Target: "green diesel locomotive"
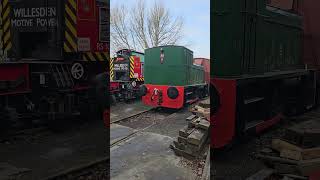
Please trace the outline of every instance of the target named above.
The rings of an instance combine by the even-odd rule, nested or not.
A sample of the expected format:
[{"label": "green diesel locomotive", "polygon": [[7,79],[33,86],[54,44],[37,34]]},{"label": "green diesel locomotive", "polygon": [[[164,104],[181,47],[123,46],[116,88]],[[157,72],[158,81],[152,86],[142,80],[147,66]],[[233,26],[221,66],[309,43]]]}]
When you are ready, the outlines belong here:
[{"label": "green diesel locomotive", "polygon": [[205,83],[205,79],[204,68],[193,64],[193,52],[185,47],[179,46],[163,46],[147,49],[145,51],[145,84],[141,86],[140,90],[144,104],[155,107],[162,107],[178,109],[183,107],[186,104],[194,102],[208,95],[208,84]]},{"label": "green diesel locomotive", "polygon": [[226,1],[214,0],[212,3],[212,26],[211,30],[213,38],[211,48],[213,59],[211,66],[211,102],[213,109],[211,116],[212,129],[211,140],[213,148],[220,148],[231,144],[239,137],[251,132],[258,133],[266,129],[279,121],[283,115],[288,115],[302,112],[315,106],[316,102],[316,71],[307,67],[302,60],[303,46],[303,17],[299,14],[300,1],[290,1],[289,9],[282,8],[271,0],[246,0]]}]

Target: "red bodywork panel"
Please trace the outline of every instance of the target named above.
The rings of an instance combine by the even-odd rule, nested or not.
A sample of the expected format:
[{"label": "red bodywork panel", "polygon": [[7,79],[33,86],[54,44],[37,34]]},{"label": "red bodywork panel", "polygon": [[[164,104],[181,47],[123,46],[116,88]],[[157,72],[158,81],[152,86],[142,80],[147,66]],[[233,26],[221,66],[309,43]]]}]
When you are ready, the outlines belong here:
[{"label": "red bodywork panel", "polygon": [[235,130],[236,110],[236,80],[232,79],[233,80],[222,79],[212,78],[211,83],[217,88],[220,98],[220,107],[215,115],[212,114],[210,119],[212,128],[211,133],[211,146],[214,148],[219,148],[223,147],[231,142],[234,137]]},{"label": "red bodywork panel", "polygon": [[[145,85],[147,88],[147,94],[144,96],[142,98],[143,103],[149,106],[156,107],[164,107],[168,108],[179,109],[183,107],[184,105],[184,87],[182,86],[174,86],[178,89],[179,95],[176,99],[170,99],[167,94],[167,89],[173,86],[161,85],[153,85],[147,84]],[[156,90],[158,90],[162,92],[162,101],[163,101],[160,105],[158,104],[159,100],[159,93],[155,94]],[[152,101],[152,97],[153,95],[153,99]]]},{"label": "red bodywork panel", "polygon": [[205,80],[205,82],[208,84],[210,84],[210,60],[205,58],[195,58],[194,60],[194,64],[201,66],[203,66],[205,75],[204,74]]},{"label": "red bodywork panel", "polygon": [[309,180],[319,180],[320,174],[320,167],[318,170],[314,170],[314,172],[308,174],[311,174],[309,176]]},{"label": "red bodywork panel", "polygon": [[95,9],[96,4],[95,0],[79,0],[78,3],[78,18],[82,20],[95,20],[95,16],[96,8]]},{"label": "red bodywork panel", "polygon": [[111,92],[118,91],[119,91],[120,82],[110,82],[110,90]]},{"label": "red bodywork panel", "polygon": [[27,64],[22,63],[20,64],[16,63],[8,64],[10,63],[6,64],[1,64],[0,69],[0,81],[14,81],[18,79],[20,77],[24,77],[25,81],[21,86],[16,88],[14,91],[10,90],[9,92],[1,92],[0,90],[0,95],[6,95],[13,94],[30,92],[31,91],[30,87],[29,70],[29,65]]},{"label": "red bodywork panel", "polygon": [[[99,28],[100,21],[99,23],[100,17],[99,19],[100,14],[99,9],[101,8],[96,5],[96,0],[79,0],[78,3],[78,9],[77,28],[78,38],[90,38],[90,48],[92,52],[107,52],[108,50],[108,46],[106,42],[100,42],[99,37]],[[108,7],[103,7],[106,8]]]},{"label": "red bodywork panel", "polygon": [[280,114],[276,116],[271,119],[267,120],[262,123],[257,125],[256,128],[256,133],[260,133],[269,128],[277,123],[281,120],[283,116]]},{"label": "red bodywork panel", "polygon": [[139,75],[135,78],[143,78],[142,70],[141,66],[142,64],[140,60],[140,57],[136,56],[134,56],[134,73]]}]

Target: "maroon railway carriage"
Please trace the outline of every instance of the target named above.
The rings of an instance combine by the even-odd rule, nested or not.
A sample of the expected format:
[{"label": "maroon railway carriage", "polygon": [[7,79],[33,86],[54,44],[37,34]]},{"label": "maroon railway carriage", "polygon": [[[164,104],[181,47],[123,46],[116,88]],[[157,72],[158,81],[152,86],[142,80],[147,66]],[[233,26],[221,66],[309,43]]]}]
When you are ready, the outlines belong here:
[{"label": "maroon railway carriage", "polygon": [[194,58],[194,64],[200,66],[202,66],[204,68],[204,72],[205,82],[208,84],[210,84],[210,59],[204,58]]},{"label": "maroon railway carriage", "polygon": [[57,121],[68,117],[77,120],[82,119],[89,120],[101,110],[106,109],[108,100],[104,94],[106,93],[107,77],[106,73],[108,66],[109,36],[108,21],[109,3],[99,0],[86,0],[82,1],[70,0],[61,1],[51,0],[15,1],[1,0],[1,7],[0,12],[2,21],[1,28],[0,91],[0,121],[2,129],[9,129],[8,126],[23,126],[49,122],[56,126],[65,121]]}]

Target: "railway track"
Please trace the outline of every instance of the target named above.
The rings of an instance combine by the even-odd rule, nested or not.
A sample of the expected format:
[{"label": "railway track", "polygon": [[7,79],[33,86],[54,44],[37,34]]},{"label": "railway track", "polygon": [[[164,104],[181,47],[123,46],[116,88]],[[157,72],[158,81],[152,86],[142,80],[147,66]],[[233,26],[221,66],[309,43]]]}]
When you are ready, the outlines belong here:
[{"label": "railway track", "polygon": [[150,109],[137,113],[134,114],[124,118],[111,122],[110,124],[113,124],[121,122],[126,120],[132,118],[136,117],[142,114],[148,113],[148,112],[156,110],[158,108],[153,108],[151,109]]},{"label": "railway track", "polygon": [[[117,141],[110,144],[110,148],[111,148],[121,143],[122,142],[123,142],[139,133],[153,126],[154,124],[154,123],[144,128],[134,132],[118,140]],[[114,124],[130,120],[131,118],[135,118],[143,116],[147,114],[148,112],[153,111],[156,109],[151,109],[143,112],[141,112],[136,114],[129,117],[125,118],[122,119],[114,122],[111,124]]]},{"label": "railway track", "polygon": [[[102,157],[92,161],[88,163],[77,166],[59,173],[43,179],[41,180],[66,180],[73,179],[78,180],[83,179],[100,180],[109,179],[109,168],[110,164],[109,163],[110,157]],[[110,144],[110,148],[111,148],[127,140],[141,132],[155,125],[156,123],[155,118],[159,115],[165,116],[165,118],[179,111],[171,112],[161,112],[163,111],[158,112],[156,108],[137,113],[128,117],[109,123],[112,124],[119,124],[129,122],[132,120],[141,119],[145,121],[149,118],[149,124],[146,124],[138,130]]]},{"label": "railway track", "polygon": [[[171,110],[169,111],[165,109],[154,108],[152,109],[137,113],[113,122],[110,122],[110,124],[125,126],[135,130],[131,133],[122,137],[111,143],[109,147],[110,149],[119,145],[147,130],[162,122],[166,119],[176,115],[176,113],[180,113],[186,109],[182,109],[173,111]],[[46,178],[41,180],[66,180],[73,179],[78,180],[83,179],[100,180],[109,179],[110,173],[109,169],[110,165],[110,157],[106,156],[81,165],[75,166],[74,167],[58,173]]]},{"label": "railway track", "polygon": [[[72,168],[64,170],[43,179],[44,180],[54,180],[85,179],[100,180],[109,179],[109,163],[110,157],[105,156],[97,159],[92,159],[92,161],[82,164],[73,166]],[[154,108],[141,112],[137,113],[125,118],[109,123],[112,124],[117,124],[122,125],[131,124],[135,124],[135,122],[148,122],[146,123],[141,123],[136,131],[110,144],[110,148],[118,145],[123,142],[150,128],[157,124],[157,123],[160,118],[167,118],[182,110],[176,111],[167,111],[162,109]],[[5,137],[0,137],[0,143],[8,142],[11,144],[20,139],[29,141],[29,139],[33,139],[34,137],[41,136],[46,133],[51,132],[49,128],[43,127],[38,127],[40,128],[35,128],[18,131],[9,134]],[[108,148],[106,145],[106,149]]]},{"label": "railway track", "polygon": [[142,132],[152,127],[157,124],[157,116],[166,116],[163,118],[167,118],[174,114],[183,110],[178,110],[171,112],[165,112],[167,111],[162,109],[156,108],[152,108],[152,109],[141,112],[133,115],[114,122],[110,124],[121,124],[126,122],[130,122],[132,120],[139,118],[139,119],[143,119],[143,121],[149,121],[149,123],[145,124],[142,127],[136,128],[139,129],[122,138],[110,144],[110,148],[111,148],[129,139],[137,134]]},{"label": "railway track", "polygon": [[[90,138],[85,138],[91,135],[96,139],[105,135],[106,138],[108,137],[104,132],[103,127],[99,126],[102,123],[94,123],[92,124],[84,124],[81,126],[77,126],[67,131],[56,133],[45,127],[24,130],[15,132],[14,134],[10,134],[10,137],[3,138],[1,144],[2,152],[8,156],[8,158],[4,157],[1,158],[0,162],[7,162],[11,165],[20,167],[21,166],[30,169],[31,171],[28,176],[33,176],[34,179],[104,179],[108,179],[107,177],[109,157],[103,157],[107,154],[107,138],[104,144],[101,140],[90,140]],[[71,161],[65,164],[62,162],[61,166],[56,164],[59,158],[63,161],[64,158]],[[26,158],[20,156],[19,147],[25,148]],[[39,167],[33,164],[33,159],[42,165]],[[96,141],[97,145],[90,145],[89,143],[95,144]],[[104,149],[102,150],[97,150],[93,148]],[[12,148],[14,152],[10,152]],[[94,152],[91,155],[90,152]]]},{"label": "railway track", "polygon": [[20,139],[28,139],[37,136],[43,135],[50,132],[48,127],[39,127],[37,128],[32,128],[24,129],[16,131],[10,132],[6,134],[0,136],[0,143],[12,142]]},{"label": "railway track", "polygon": [[[44,136],[49,134],[53,134],[57,132],[63,132],[71,130],[73,130],[75,126],[70,124],[71,123],[67,124],[68,123],[64,124],[60,127],[57,125],[52,126],[48,124],[43,124],[32,127],[14,128],[11,129],[7,132],[0,134],[0,143],[5,143],[10,142],[8,143],[14,142],[18,140],[31,139],[34,137],[39,137]],[[84,123],[80,123],[79,126],[76,126],[77,128],[82,126],[86,126],[88,124]]]},{"label": "railway track", "polygon": [[95,180],[106,180],[110,178],[109,175],[109,157],[104,157],[92,161],[88,163],[73,167],[57,174],[41,179],[44,180],[84,180],[88,179]]}]

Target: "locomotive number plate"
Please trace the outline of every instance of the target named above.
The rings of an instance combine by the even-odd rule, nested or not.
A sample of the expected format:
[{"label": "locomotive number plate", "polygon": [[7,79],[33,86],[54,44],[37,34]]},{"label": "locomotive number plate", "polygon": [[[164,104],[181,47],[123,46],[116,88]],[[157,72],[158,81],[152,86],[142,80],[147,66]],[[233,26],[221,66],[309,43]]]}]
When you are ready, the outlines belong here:
[{"label": "locomotive number plate", "polygon": [[89,51],[91,50],[90,43],[90,38],[78,38],[78,50],[81,51]]},{"label": "locomotive number plate", "polygon": [[114,70],[119,70],[117,71],[121,70],[125,71],[129,70],[128,65],[129,64],[114,64]]}]

